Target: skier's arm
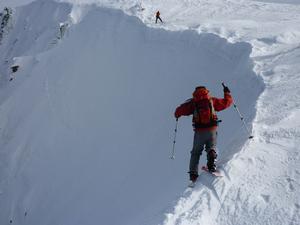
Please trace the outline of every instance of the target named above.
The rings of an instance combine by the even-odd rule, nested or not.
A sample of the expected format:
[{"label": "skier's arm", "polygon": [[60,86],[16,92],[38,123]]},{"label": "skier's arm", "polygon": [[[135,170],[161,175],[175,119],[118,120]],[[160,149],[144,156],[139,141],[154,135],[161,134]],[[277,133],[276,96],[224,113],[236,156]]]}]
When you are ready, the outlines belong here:
[{"label": "skier's arm", "polygon": [[182,104],[178,107],[177,107],[175,112],[174,114],[176,118],[178,118],[182,116],[187,116],[193,114],[194,108],[194,107],[191,101],[189,101],[187,102]]},{"label": "skier's arm", "polygon": [[231,92],[224,92],[224,98],[220,99],[218,98],[213,98],[213,105],[215,110],[217,111],[221,111],[231,106],[231,105],[233,101],[232,97],[230,93]]}]

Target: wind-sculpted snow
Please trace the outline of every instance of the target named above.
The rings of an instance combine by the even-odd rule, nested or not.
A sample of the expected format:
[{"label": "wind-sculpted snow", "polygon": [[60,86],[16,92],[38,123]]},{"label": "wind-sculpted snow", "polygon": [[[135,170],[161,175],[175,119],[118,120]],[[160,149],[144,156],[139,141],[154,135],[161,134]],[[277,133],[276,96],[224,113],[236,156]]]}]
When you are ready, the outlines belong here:
[{"label": "wind-sculpted snow", "polygon": [[[82,14],[79,20],[68,28],[67,35],[50,48],[46,47],[53,36],[53,27],[69,19],[78,18],[67,4],[50,3],[53,7],[44,7],[47,1],[37,1],[31,5],[19,8],[17,13],[15,30],[8,35],[7,41],[11,43],[18,35],[18,43],[13,52],[8,51],[9,45],[0,48],[9,54],[9,61],[16,57],[20,67],[13,81],[6,85],[3,92],[9,88],[9,94],[2,96],[0,127],[1,125],[1,179],[0,224],[6,224],[11,220],[13,224],[28,224],[32,225],[49,224],[53,225],[96,224],[114,225],[119,224],[156,224],[163,221],[163,213],[172,208],[175,199],[179,197],[186,187],[188,158],[191,147],[192,133],[190,118],[182,118],[179,122],[175,161],[169,160],[174,126],[173,112],[176,106],[189,98],[195,86],[206,85],[215,96],[222,97],[222,81],[229,83],[236,101],[249,124],[255,115],[255,104],[263,85],[254,73],[252,62],[249,58],[251,47],[248,43],[230,44],[224,39],[212,34],[198,34],[193,31],[174,32],[146,27],[141,21],[134,17],[127,16],[120,11],[94,7]],[[238,151],[247,139],[239,119],[232,108],[219,115],[223,122],[220,126],[219,139],[219,161],[220,169]],[[57,13],[61,19],[53,20],[49,16],[27,30],[18,33],[25,25],[23,15],[27,15],[26,24],[35,24],[40,15],[50,15]],[[206,177],[206,184],[209,190],[200,191],[209,198],[218,199],[219,193],[215,192],[214,182]],[[32,44],[32,36],[36,38],[38,46]],[[199,193],[195,192],[194,202],[199,198]]]}]

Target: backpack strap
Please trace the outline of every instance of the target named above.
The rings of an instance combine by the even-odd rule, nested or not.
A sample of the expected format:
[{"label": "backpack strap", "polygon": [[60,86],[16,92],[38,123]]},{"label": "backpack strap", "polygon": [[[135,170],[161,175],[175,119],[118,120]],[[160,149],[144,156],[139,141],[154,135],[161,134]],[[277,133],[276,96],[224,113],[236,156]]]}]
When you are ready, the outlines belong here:
[{"label": "backpack strap", "polygon": [[211,116],[211,120],[212,122],[215,118],[214,117],[216,114],[213,104],[213,99],[211,98],[210,97],[209,101],[210,115],[211,113],[210,118]]},{"label": "backpack strap", "polygon": [[200,113],[196,103],[193,101],[192,102],[192,103],[194,107],[194,111],[193,116],[197,117],[198,115],[199,117]]}]

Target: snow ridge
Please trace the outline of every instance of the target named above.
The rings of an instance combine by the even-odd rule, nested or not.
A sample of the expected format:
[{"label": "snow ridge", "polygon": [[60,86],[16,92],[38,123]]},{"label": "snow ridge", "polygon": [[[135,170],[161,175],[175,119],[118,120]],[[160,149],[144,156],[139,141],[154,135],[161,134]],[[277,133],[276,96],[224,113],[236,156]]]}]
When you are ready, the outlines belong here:
[{"label": "snow ridge", "polygon": [[[200,0],[196,1],[168,0],[164,1],[150,0],[141,1],[129,0],[118,1],[102,0],[39,1],[17,8],[14,17],[14,28],[8,35],[0,47],[1,103],[1,139],[0,189],[2,193],[0,207],[0,222],[4,224],[11,220],[17,224],[93,224],[100,221],[106,224],[227,224],[295,224],[299,223],[299,143],[299,92],[299,22],[300,9],[297,1]],[[254,140],[249,141],[233,109],[221,114],[223,121],[219,131],[219,165],[225,176],[221,179],[215,179],[206,174],[200,174],[198,186],[193,190],[185,190],[186,169],[192,132],[189,119],[180,120],[176,162],[168,161],[168,151],[174,122],[172,116],[174,107],[188,97],[196,85],[205,83],[215,95],[221,96],[220,80],[229,84],[236,101],[248,122],[253,128]],[[166,24],[154,25],[152,16],[158,8]],[[141,183],[138,193],[132,184],[145,177]],[[10,68],[14,65],[20,65],[19,71],[13,75]],[[108,8],[120,9],[126,13],[140,18],[129,17],[120,12]],[[120,130],[115,127],[126,127],[126,134]],[[24,32],[28,26],[31,32]]]}]

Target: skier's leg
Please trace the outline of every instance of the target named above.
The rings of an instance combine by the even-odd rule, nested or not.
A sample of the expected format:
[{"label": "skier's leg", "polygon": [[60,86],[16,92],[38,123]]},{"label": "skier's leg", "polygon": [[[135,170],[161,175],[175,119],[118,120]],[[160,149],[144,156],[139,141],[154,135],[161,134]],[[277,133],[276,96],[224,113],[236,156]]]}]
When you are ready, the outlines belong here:
[{"label": "skier's leg", "polygon": [[158,17],[156,17],[156,22],[154,23],[157,23],[158,19]]},{"label": "skier's leg", "polygon": [[190,179],[195,181],[198,176],[198,170],[199,160],[203,150],[204,146],[203,136],[202,136],[201,132],[199,132],[195,131],[194,135],[193,148],[191,152],[191,155],[189,167]]},{"label": "skier's leg", "polygon": [[162,19],[159,17],[157,18],[159,19],[161,23],[163,23]]},{"label": "skier's leg", "polygon": [[210,134],[209,138],[205,144],[206,144],[207,159],[207,166],[209,171],[216,171],[216,167],[215,163],[217,158],[216,148],[217,136],[217,131],[210,131]]}]

